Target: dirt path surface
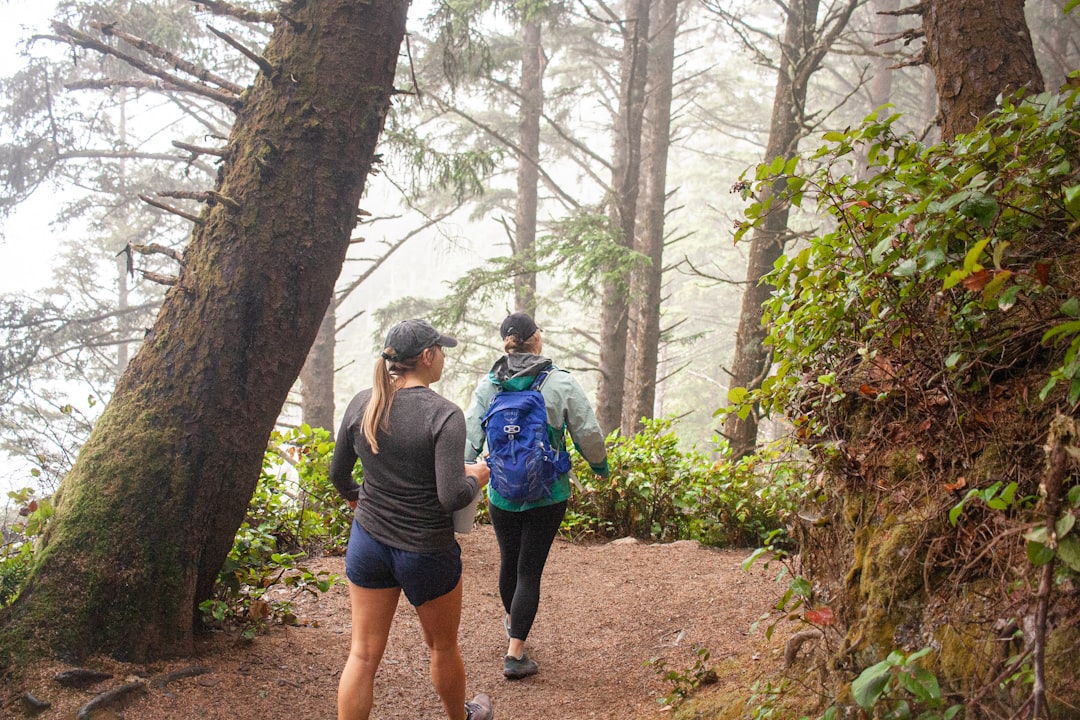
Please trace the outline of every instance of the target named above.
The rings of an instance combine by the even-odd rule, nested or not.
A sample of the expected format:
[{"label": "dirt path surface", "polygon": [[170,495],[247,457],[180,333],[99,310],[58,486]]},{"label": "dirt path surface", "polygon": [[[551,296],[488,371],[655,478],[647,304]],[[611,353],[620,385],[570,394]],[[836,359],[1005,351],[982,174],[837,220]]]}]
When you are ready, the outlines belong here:
[{"label": "dirt path surface", "polygon": [[[714,664],[736,657],[740,664],[757,662],[763,634],[748,635],[749,625],[776,602],[779,592],[770,572],[758,567],[744,573],[740,565],[748,552],[708,549],[690,541],[658,546],[626,541],[590,546],[556,540],[545,572],[539,613],[528,643],[530,655],[540,663],[540,674],[514,683],[502,678],[502,658],[506,645],[497,590],[498,548],[489,525],[460,538],[465,566],[465,597],[460,638],[468,679],[468,693],[487,692],[492,698],[497,720],[539,720],[549,718],[624,720],[662,717],[656,700],[671,688],[646,661],[660,656],[674,670],[692,667],[698,646],[709,649]],[[299,627],[275,627],[249,644],[219,635],[201,643],[196,657],[139,667],[98,659],[85,665],[114,675],[81,690],[61,688],[52,678],[69,667],[55,662],[3,687],[2,717],[24,717],[24,692],[52,705],[34,717],[68,720],[99,693],[139,680],[148,688],[110,710],[94,714],[94,719],[173,720],[263,720],[334,720],[337,680],[347,655],[350,624],[347,591],[342,585],[323,596],[298,602]],[[415,612],[402,598],[376,684],[373,720],[441,720],[444,716],[429,680],[427,658]],[[328,556],[308,565],[343,574],[343,558]],[[202,673],[163,681],[176,670]]]}]

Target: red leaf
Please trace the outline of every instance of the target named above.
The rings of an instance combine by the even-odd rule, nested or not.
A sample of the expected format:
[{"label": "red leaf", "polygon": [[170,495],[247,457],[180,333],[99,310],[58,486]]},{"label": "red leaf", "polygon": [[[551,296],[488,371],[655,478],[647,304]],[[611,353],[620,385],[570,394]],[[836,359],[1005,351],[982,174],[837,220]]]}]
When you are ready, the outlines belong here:
[{"label": "red leaf", "polygon": [[932,419],[926,419],[919,425],[918,430],[921,432],[926,432],[931,428],[932,424]]},{"label": "red leaf", "polygon": [[1040,284],[1044,286],[1048,285],[1050,269],[1050,265],[1048,263],[1041,262],[1034,264],[1034,273]]},{"label": "red leaf", "polygon": [[963,280],[963,284],[970,292],[980,292],[993,278],[993,274],[986,269],[982,269],[973,273]]},{"label": "red leaf", "polygon": [[861,393],[865,395],[872,396],[878,395],[878,391],[873,387],[868,384],[863,383],[859,388]]},{"label": "red leaf", "polygon": [[966,478],[962,476],[957,479],[955,483],[945,483],[944,488],[949,492],[955,492],[962,489],[966,486]]},{"label": "red leaf", "polygon": [[833,624],[834,620],[833,611],[827,606],[823,606],[813,610],[809,610],[806,614],[806,620],[814,625],[827,626]]}]

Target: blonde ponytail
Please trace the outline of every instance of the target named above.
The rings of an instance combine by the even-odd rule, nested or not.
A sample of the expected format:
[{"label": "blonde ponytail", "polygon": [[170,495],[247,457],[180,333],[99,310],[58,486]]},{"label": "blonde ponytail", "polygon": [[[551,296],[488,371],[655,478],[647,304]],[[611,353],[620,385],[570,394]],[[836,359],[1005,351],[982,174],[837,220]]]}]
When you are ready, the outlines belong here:
[{"label": "blonde ponytail", "polygon": [[[362,421],[362,431],[374,454],[379,454],[377,432],[389,433],[389,413],[397,387],[395,379],[403,373],[415,370],[419,360],[419,356],[407,360],[395,361],[387,361],[381,356],[374,366],[371,397],[365,409]],[[383,354],[393,354],[393,348],[386,348]]]},{"label": "blonde ponytail", "polygon": [[362,424],[363,433],[375,455],[379,453],[377,438],[377,431],[389,432],[389,411],[395,390],[395,385],[387,367],[387,362],[380,357],[374,367],[372,389],[372,395],[365,409]]}]

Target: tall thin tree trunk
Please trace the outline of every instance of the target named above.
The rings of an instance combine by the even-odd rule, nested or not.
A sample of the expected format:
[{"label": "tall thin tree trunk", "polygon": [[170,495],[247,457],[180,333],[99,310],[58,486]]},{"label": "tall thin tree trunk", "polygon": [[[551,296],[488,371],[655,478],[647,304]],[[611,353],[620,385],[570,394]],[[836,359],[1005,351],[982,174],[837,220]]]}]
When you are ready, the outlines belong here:
[{"label": "tall thin tree trunk", "polygon": [[335,426],[334,419],[335,405],[334,392],[336,332],[336,302],[331,302],[328,307],[300,374],[301,396],[301,409],[303,422],[313,428],[323,428],[333,432]]},{"label": "tall thin tree trunk", "polygon": [[[766,333],[762,323],[762,305],[772,292],[773,287],[760,281],[770,270],[783,251],[788,233],[789,206],[785,203],[776,203],[753,233],[748,256],[745,287],[741,304],[731,382],[734,387],[756,388],[766,376],[769,366],[769,355],[762,343]],[[815,39],[819,0],[792,0],[789,5],[768,140],[764,161],[768,163],[775,157],[792,157],[803,132],[802,124],[809,73],[799,72]],[[725,422],[725,431],[734,457],[742,457],[753,452],[757,442],[758,420],[756,413],[751,412],[744,420],[733,414]],[[784,185],[780,179],[773,193],[782,193]]]},{"label": "tall thin tree trunk", "polygon": [[530,269],[534,266],[538,195],[540,126],[543,103],[543,82],[544,62],[540,21],[533,19],[524,23],[520,87],[521,99],[519,118],[519,142],[523,155],[518,159],[514,254],[528,270],[516,276],[514,280],[516,310],[527,312],[534,316],[536,312],[536,273]]},{"label": "tall thin tree trunk", "polygon": [[629,336],[634,353],[627,358],[624,402],[621,427],[624,436],[641,431],[643,418],[653,419],[660,342],[661,292],[663,273],[663,260],[667,166],[670,139],[675,40],[677,32],[679,0],[659,0],[653,4],[650,26],[656,31],[649,48],[649,78],[643,135],[644,139],[642,187],[644,196],[638,210],[635,249],[650,260],[648,265],[635,269],[631,279]]},{"label": "tall thin tree trunk", "polygon": [[[116,255],[118,301],[117,306],[117,334],[120,341],[117,346],[115,378],[119,378],[129,363],[129,344],[122,341],[127,334],[128,317],[125,311],[129,308],[128,261],[128,254],[122,252]],[[122,147],[127,145],[127,90],[121,87],[119,105],[120,109],[119,140]],[[125,158],[121,158],[119,162],[119,175],[118,184],[122,192],[127,191],[127,163]],[[125,244],[130,238],[124,237]],[[124,223],[126,231],[128,223]]]},{"label": "tall thin tree trunk", "polygon": [[[624,42],[620,73],[620,99],[614,134],[611,211],[612,223],[619,233],[619,241],[627,248],[631,247],[634,238],[637,202],[639,193],[641,140],[647,72],[650,0],[627,0],[627,12],[623,28]],[[600,375],[597,392],[596,415],[602,431],[607,433],[619,426],[622,418],[623,397],[628,335],[628,277],[612,276],[604,282],[602,298],[600,340]]]},{"label": "tall thin tree trunk", "polygon": [[357,216],[357,208],[390,101],[408,4],[403,0],[310,0],[290,5],[288,22],[280,21],[262,55],[273,71],[259,74],[241,102],[215,190],[232,201],[205,208],[185,253],[179,281],[166,295],[158,317],[58,493],[56,514],[42,540],[40,555],[21,596],[0,619],[0,641],[8,649],[30,639],[38,648],[77,658],[98,652],[135,660],[190,652],[200,601],[209,598],[257,482],[266,441],[330,303]]},{"label": "tall thin tree trunk", "polygon": [[996,108],[998,96],[1026,88],[1033,93],[1042,92],[1044,85],[1036,60],[1024,13],[1025,0],[932,0],[924,5],[923,15],[929,62],[934,71],[942,119],[942,139],[948,141],[974,128],[978,120]]}]

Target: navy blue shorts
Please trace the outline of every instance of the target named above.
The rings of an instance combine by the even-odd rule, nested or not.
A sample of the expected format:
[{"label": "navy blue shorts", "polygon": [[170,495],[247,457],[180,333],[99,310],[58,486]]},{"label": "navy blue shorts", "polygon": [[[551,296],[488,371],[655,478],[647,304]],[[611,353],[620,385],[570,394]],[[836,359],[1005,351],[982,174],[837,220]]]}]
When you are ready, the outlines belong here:
[{"label": "navy blue shorts", "polygon": [[382,589],[400,587],[411,604],[417,606],[446,594],[456,587],[461,577],[462,569],[460,546],[455,542],[454,548],[432,554],[411,552],[391,547],[371,537],[354,518],[347,547],[345,564],[347,578],[356,586],[372,589]]}]

